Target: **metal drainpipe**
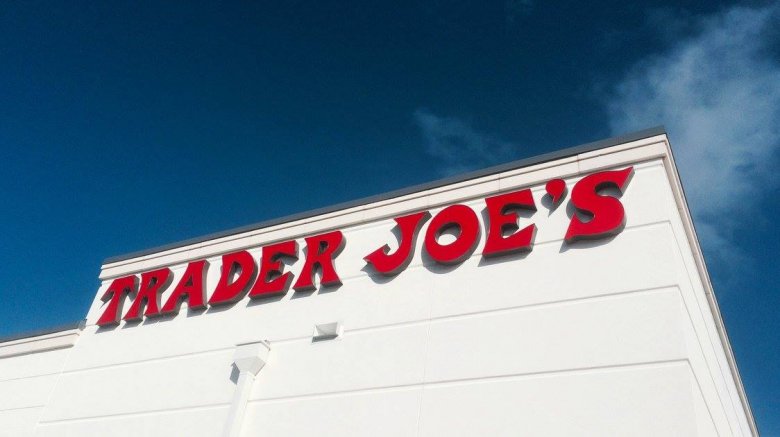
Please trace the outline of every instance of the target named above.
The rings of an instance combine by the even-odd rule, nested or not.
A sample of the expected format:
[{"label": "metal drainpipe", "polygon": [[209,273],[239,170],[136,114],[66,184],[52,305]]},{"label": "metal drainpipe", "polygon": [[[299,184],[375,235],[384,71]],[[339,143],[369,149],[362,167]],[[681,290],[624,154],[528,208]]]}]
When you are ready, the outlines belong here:
[{"label": "metal drainpipe", "polygon": [[226,437],[240,437],[245,412],[253,384],[257,373],[263,368],[267,361],[270,350],[270,345],[266,342],[257,342],[255,343],[241,344],[237,346],[233,359],[233,363],[239,372],[237,384],[227,417],[223,435]]}]

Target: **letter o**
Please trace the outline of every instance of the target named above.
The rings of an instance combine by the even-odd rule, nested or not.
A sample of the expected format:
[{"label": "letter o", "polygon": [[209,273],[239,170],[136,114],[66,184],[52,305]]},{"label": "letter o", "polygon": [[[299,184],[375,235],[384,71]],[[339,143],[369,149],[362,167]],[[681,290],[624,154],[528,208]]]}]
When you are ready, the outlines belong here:
[{"label": "letter o", "polygon": [[[455,264],[461,262],[473,253],[479,238],[480,227],[478,217],[472,209],[464,205],[452,205],[440,211],[432,220],[426,231],[425,240],[425,249],[432,259],[441,264]],[[452,227],[458,227],[460,232],[455,241],[445,245],[438,242],[438,237],[446,230]]]}]

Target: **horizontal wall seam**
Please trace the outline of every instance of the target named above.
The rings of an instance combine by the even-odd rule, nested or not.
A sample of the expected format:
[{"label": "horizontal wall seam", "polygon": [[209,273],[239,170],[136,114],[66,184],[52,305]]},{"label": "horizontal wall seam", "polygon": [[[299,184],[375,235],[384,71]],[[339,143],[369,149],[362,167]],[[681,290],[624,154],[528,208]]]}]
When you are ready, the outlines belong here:
[{"label": "horizontal wall seam", "polygon": [[221,408],[227,408],[230,403],[216,403],[212,404],[207,404],[192,406],[187,406],[162,410],[149,410],[126,413],[119,413],[91,416],[86,416],[74,418],[62,419],[46,421],[42,421],[37,424],[40,426],[49,426],[57,424],[104,420],[116,418],[129,417],[137,417],[158,414],[165,414],[186,411],[190,411],[205,410]]},{"label": "horizontal wall seam", "polygon": [[[648,294],[678,289],[677,284],[672,284],[640,289],[635,289],[618,292],[603,293],[603,294],[552,301],[531,303],[517,306],[491,309],[480,311],[440,316],[428,319],[408,321],[381,325],[377,325],[345,330],[344,336],[353,333],[361,333],[379,330],[393,329],[426,324],[473,317],[479,314],[490,314],[503,313],[536,308],[563,306],[583,302],[608,300],[612,298],[621,298],[634,294]],[[154,362],[173,360],[177,358],[225,352],[234,350],[235,345],[225,347],[183,354],[149,358],[144,360],[116,363],[64,371],[63,374],[72,374],[114,367],[123,367]],[[294,343],[304,341],[311,342],[311,335],[306,335],[276,340],[268,339],[272,349],[274,345]]]},{"label": "horizontal wall seam", "polygon": [[58,371],[56,372],[46,373],[15,377],[11,378],[4,379],[0,379],[0,384],[6,382],[31,379],[44,377],[53,376],[59,375],[61,373]]},{"label": "horizontal wall seam", "polygon": [[[200,351],[197,351],[174,355],[170,355],[159,357],[153,357],[141,360],[108,364],[83,368],[73,369],[63,371],[62,374],[65,375],[80,373],[114,367],[127,367],[139,364],[145,364],[155,362],[171,361],[180,358],[202,355],[207,355],[221,353],[235,350],[235,345],[225,347]],[[227,361],[226,367],[229,363]]]},{"label": "horizontal wall seam", "polygon": [[13,411],[24,410],[42,408],[46,405],[40,404],[35,404],[37,405],[33,405],[18,407],[6,408],[0,409],[0,414]]},{"label": "horizontal wall seam", "polygon": [[[587,374],[602,373],[613,371],[625,371],[669,367],[684,364],[690,365],[687,359],[673,359],[647,362],[587,367],[572,369],[522,373],[455,379],[442,381],[370,388],[293,396],[250,400],[248,404],[256,404],[286,402],[294,400],[303,400],[351,395],[409,390],[420,388],[431,388],[448,386],[528,379]],[[113,418],[136,417],[151,415],[222,408],[228,408],[229,403],[215,403],[192,406],[187,406],[162,410],[151,410],[128,413],[120,413],[45,421],[39,422],[39,426],[50,426],[58,424],[88,421],[108,420]]]},{"label": "horizontal wall seam", "polygon": [[[369,331],[393,329],[423,325],[429,323],[436,323],[469,318],[483,314],[496,314],[547,307],[553,307],[592,301],[601,301],[613,298],[621,298],[633,294],[650,294],[656,292],[664,292],[679,289],[677,284],[673,283],[664,285],[653,287],[593,295],[553,301],[539,302],[507,307],[488,309],[479,311],[438,316],[427,319],[377,325],[351,329],[345,329],[344,336],[353,333],[361,333]],[[270,340],[271,344],[286,344],[303,341],[311,341],[311,335],[276,340]]]},{"label": "horizontal wall seam", "polygon": [[304,400],[353,395],[399,391],[427,388],[432,388],[484,383],[565,376],[605,373],[612,371],[625,371],[677,366],[681,364],[691,364],[684,358],[664,360],[647,362],[614,364],[608,365],[544,371],[528,372],[454,379],[431,382],[426,382],[348,390],[268,398],[254,399],[249,401],[250,404],[278,403],[296,400]]}]

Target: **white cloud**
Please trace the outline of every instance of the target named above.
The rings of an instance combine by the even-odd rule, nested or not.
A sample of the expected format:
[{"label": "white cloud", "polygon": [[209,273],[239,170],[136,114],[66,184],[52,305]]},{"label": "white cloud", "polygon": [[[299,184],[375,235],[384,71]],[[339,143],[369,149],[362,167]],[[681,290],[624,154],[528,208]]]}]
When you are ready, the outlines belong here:
[{"label": "white cloud", "polygon": [[633,66],[607,99],[607,108],[611,130],[618,134],[663,123],[668,130],[687,196],[705,249],[720,262],[734,255],[735,231],[759,212],[762,200],[776,201],[773,193],[778,184],[777,164],[780,147],[780,65],[769,51],[777,36],[775,27],[780,17],[780,3],[776,2],[770,5],[756,8],[734,7],[694,22],[696,33],[673,44],[666,52],[649,58]]},{"label": "white cloud", "polygon": [[417,109],[414,114],[415,122],[421,130],[425,141],[426,152],[437,159],[436,164],[438,172],[445,176],[490,166],[512,160],[518,149],[514,144],[477,131],[467,123],[457,118],[438,116],[424,109]]}]

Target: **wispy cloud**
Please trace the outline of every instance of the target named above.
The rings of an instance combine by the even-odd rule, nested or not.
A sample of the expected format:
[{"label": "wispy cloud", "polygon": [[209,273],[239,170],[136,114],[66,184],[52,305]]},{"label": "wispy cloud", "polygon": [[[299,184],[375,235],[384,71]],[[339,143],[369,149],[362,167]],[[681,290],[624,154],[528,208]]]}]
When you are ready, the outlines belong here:
[{"label": "wispy cloud", "polygon": [[689,23],[698,32],[675,43],[665,52],[651,57],[633,66],[608,97],[606,104],[612,132],[620,133],[659,124],[666,125],[672,141],[677,162],[689,202],[706,251],[718,262],[734,256],[735,233],[741,224],[755,217],[755,213],[778,185],[777,164],[780,147],[780,63],[768,52],[778,35],[775,26],[780,20],[780,2],[762,7],[734,7]]},{"label": "wispy cloud", "polygon": [[414,114],[415,122],[421,130],[425,143],[426,152],[436,159],[437,170],[441,175],[445,176],[481,168],[508,161],[517,155],[518,147],[514,144],[477,131],[469,123],[454,117],[443,117],[434,114],[425,109],[417,109]]}]

